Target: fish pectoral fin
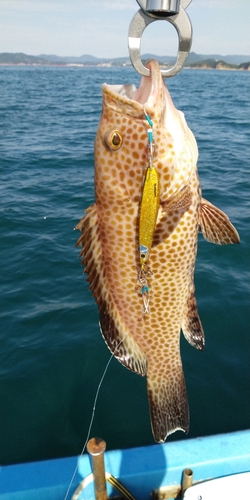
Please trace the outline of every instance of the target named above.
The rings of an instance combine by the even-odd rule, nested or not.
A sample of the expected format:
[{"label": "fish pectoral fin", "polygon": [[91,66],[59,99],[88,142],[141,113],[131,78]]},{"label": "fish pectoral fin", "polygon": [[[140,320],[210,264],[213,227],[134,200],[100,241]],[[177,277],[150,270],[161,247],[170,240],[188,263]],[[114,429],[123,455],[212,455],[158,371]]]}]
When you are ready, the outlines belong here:
[{"label": "fish pectoral fin", "polygon": [[181,190],[176,193],[172,195],[166,200],[161,201],[161,205],[162,209],[163,212],[170,211],[176,211],[174,210],[180,211],[184,213],[189,209],[192,203],[192,194],[190,189],[188,185],[185,185]]},{"label": "fish pectoral fin", "polygon": [[180,359],[178,364],[171,366],[171,373],[164,373],[164,369],[160,375],[161,378],[150,375],[150,366],[147,376],[147,386],[152,430],[155,441],[160,443],[165,441],[168,435],[172,434],[177,430],[181,430],[187,433],[189,429],[189,411],[184,376],[181,361]]},{"label": "fish pectoral fin", "polygon": [[230,221],[227,215],[222,211],[203,198],[202,198],[200,207],[199,222],[200,229],[203,235],[206,240],[212,243],[219,244],[233,244],[240,243],[240,238],[238,233],[236,229]]},{"label": "fish pectoral fin", "polygon": [[145,355],[142,351],[125,325],[115,304],[106,275],[102,254],[102,249],[98,219],[98,215],[96,205],[93,205],[86,210],[87,215],[79,222],[76,228],[82,232],[75,246],[82,246],[80,254],[82,258],[82,262],[85,266],[84,272],[88,274],[87,280],[90,284],[90,288],[92,291],[97,303],[100,317],[100,325],[102,334],[107,345],[114,356],[127,368],[143,376],[146,374],[147,366],[147,360]]},{"label": "fish pectoral fin", "polygon": [[184,335],[189,344],[199,350],[204,350],[205,344],[205,340],[203,328],[198,314],[197,305],[194,293],[195,291],[194,284],[190,288],[189,296],[187,302],[183,315],[181,327]]}]

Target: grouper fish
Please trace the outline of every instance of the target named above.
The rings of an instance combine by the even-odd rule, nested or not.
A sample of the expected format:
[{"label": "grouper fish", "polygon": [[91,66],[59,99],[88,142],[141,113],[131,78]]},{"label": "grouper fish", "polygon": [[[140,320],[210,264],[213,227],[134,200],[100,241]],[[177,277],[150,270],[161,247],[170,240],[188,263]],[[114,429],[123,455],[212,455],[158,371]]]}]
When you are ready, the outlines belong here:
[{"label": "grouper fish", "polygon": [[[86,210],[86,214],[76,227],[82,234],[78,240],[88,281],[98,306],[101,332],[110,351],[125,367],[146,378],[152,430],[156,442],[164,442],[168,435],[178,430],[189,432],[189,411],[180,351],[180,334],[181,330],[189,343],[201,351],[204,347],[204,333],[198,313],[195,296],[194,276],[198,234],[200,230],[208,241],[219,244],[239,243],[239,235],[225,214],[202,197],[197,170],[198,151],[196,141],[185,120],[183,113],[175,108],[156,61],[149,61],[150,77],[143,76],[138,90],[134,85],[103,85],[103,107],[95,142],[95,203]],[[142,231],[151,233],[151,241],[147,248],[147,260],[144,265],[140,251],[140,227],[143,223]],[[155,175],[150,193],[144,192],[147,174],[151,175],[151,169]],[[148,130],[152,124],[153,139],[150,144]],[[146,222],[141,220],[145,205],[149,208],[144,214]],[[158,197],[158,202],[151,205],[153,197]],[[148,166],[151,147],[151,167]],[[151,218],[151,206],[155,214]]]}]

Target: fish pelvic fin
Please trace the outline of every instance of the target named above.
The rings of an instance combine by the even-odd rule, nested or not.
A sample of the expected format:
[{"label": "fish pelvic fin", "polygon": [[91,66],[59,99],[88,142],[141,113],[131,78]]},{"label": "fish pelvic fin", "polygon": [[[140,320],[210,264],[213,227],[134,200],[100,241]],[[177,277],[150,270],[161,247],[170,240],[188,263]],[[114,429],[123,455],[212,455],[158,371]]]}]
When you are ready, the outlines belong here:
[{"label": "fish pelvic fin", "polygon": [[189,426],[189,410],[184,377],[181,361],[180,359],[177,366],[171,367],[171,373],[161,374],[161,379],[150,375],[150,366],[147,376],[147,385],[149,405],[150,409],[151,425],[154,438],[156,442],[161,443],[165,441],[167,436],[178,430],[181,430],[188,434]]},{"label": "fish pelvic fin", "polygon": [[114,356],[127,368],[143,376],[146,374],[147,366],[147,362],[146,357],[126,327],[115,305],[106,275],[102,255],[102,250],[97,209],[95,204],[86,209],[86,214],[77,225],[75,229],[79,229],[82,233],[77,242],[76,247],[81,246],[80,257],[82,257],[82,263],[85,267],[84,272],[88,274],[87,280],[90,284],[90,288],[92,291],[97,303],[99,312],[101,332],[108,347]]},{"label": "fish pelvic fin", "polygon": [[230,221],[227,215],[222,211],[203,198],[202,198],[200,207],[199,222],[200,229],[203,235],[206,240],[212,243],[219,244],[240,244],[240,238],[238,233],[236,229]]},{"label": "fish pelvic fin", "polygon": [[193,283],[189,291],[189,295],[183,315],[181,327],[184,335],[189,344],[199,350],[204,350],[205,344],[205,340],[203,328],[199,317],[195,295],[195,288]]}]

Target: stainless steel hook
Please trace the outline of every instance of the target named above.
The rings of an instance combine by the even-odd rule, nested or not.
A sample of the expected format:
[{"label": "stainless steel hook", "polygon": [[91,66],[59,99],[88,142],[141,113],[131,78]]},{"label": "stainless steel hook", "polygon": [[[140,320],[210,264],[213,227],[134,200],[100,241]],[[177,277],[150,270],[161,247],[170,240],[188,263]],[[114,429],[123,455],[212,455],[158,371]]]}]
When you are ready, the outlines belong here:
[{"label": "stainless steel hook", "polygon": [[190,20],[185,10],[192,0],[136,0],[141,8],[135,15],[132,20],[129,29],[128,45],[131,62],[136,71],[143,75],[150,76],[150,70],[143,65],[140,54],[141,38],[143,32],[148,25],[158,20],[165,20],[171,23],[175,28],[178,34],[179,40],[179,44],[176,62],[171,68],[161,70],[163,77],[170,77],[176,75],[182,69],[189,54],[192,42],[192,28]]}]

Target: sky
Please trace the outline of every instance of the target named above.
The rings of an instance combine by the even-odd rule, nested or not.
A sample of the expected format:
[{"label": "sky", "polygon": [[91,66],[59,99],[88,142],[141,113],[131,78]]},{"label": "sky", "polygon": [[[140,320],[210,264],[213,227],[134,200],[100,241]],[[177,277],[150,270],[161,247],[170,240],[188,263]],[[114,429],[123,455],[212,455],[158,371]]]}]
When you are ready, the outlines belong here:
[{"label": "sky", "polygon": [[[139,6],[136,0],[0,0],[0,52],[23,52],[30,55],[53,54],[60,56],[80,56],[84,54],[90,54],[97,57],[106,58],[124,57],[128,56],[127,42],[129,25]],[[191,20],[193,28],[193,41],[191,50],[199,54],[242,55],[250,55],[250,0],[193,0],[186,10]],[[156,21],[146,28],[142,37],[141,54],[146,53],[171,56],[176,54],[178,46],[177,34],[174,28],[168,21]]]}]

